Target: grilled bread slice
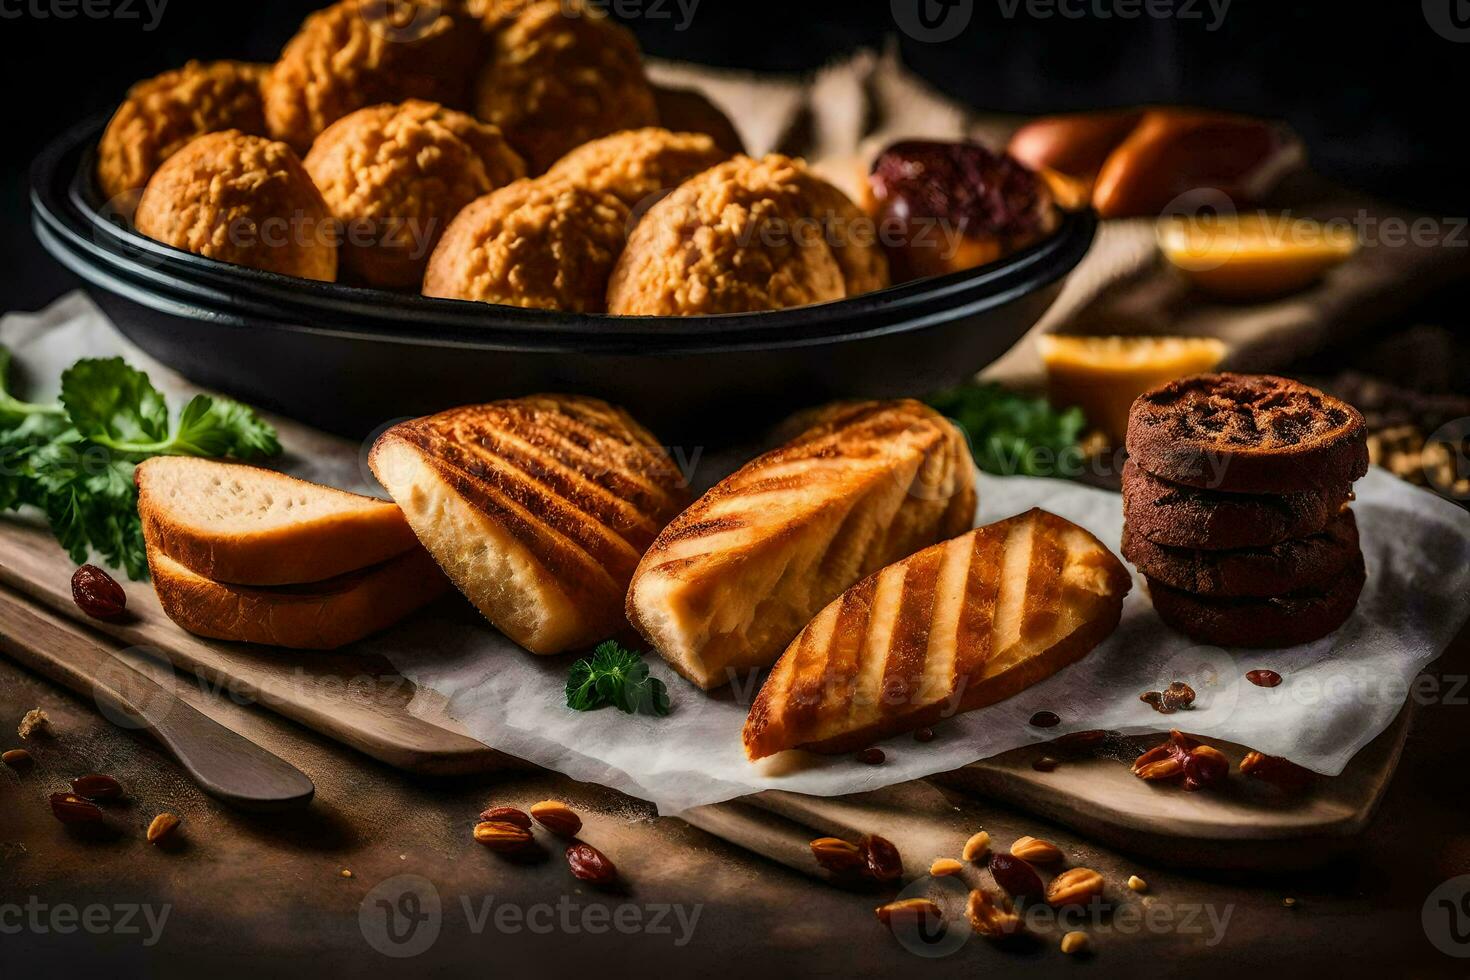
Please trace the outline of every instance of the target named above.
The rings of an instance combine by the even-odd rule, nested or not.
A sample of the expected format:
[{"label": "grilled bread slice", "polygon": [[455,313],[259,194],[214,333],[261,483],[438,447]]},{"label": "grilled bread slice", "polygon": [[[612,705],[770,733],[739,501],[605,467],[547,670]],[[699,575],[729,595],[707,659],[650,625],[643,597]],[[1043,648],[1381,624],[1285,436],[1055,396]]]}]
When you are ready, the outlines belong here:
[{"label": "grilled bread slice", "polygon": [[791,442],[756,459],[725,479],[665,528],[642,559],[628,593],[627,612],[633,625],[675,669],[707,690],[728,683],[739,672],[772,664],[810,617],[859,578],[895,560],[972,526],[976,500],[973,463],[961,432],[933,410],[915,401],[845,403],[812,417],[817,423]]},{"label": "grilled bread slice", "polygon": [[1044,510],[1035,509],[928,548],[869,576],[824,608],[791,644],[764,683],[743,729],[746,755],[755,760],[790,748],[839,753],[1008,698],[1081,658],[1115,629],[1132,579],[1120,561],[1089,532]]},{"label": "grilled bread slice", "polygon": [[533,654],[553,654],[590,645],[626,629],[622,608],[627,586],[641,555],[664,525],[689,501],[684,478],[652,435],[623,411],[594,398],[554,395],[537,396],[465,407],[395,425],[381,436],[369,454],[372,470],[403,510],[411,527],[458,587],[497,628]]},{"label": "grilled bread slice", "polygon": [[137,466],[138,509],[147,543],[204,578],[239,584],[267,586],[315,582],[379,563],[419,545],[396,504],[322,486],[256,467],[195,458],[157,456]]},{"label": "grilled bread slice", "polygon": [[449,583],[431,557],[415,543],[412,549],[371,568],[362,569],[321,582],[267,588],[226,584],[202,577],[158,550],[150,549],[148,555],[152,580],[163,610],[177,625],[194,634],[213,638],[302,649],[335,649],[386,628],[449,590]]}]

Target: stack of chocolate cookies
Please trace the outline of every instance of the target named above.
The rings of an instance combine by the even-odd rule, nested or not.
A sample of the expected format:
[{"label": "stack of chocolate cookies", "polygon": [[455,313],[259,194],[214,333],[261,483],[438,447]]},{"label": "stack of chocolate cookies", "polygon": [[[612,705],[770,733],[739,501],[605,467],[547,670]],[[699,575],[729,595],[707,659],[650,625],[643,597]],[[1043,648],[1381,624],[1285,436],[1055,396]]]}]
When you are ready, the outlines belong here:
[{"label": "stack of chocolate cookies", "polygon": [[1270,376],[1211,373],[1178,380],[1139,396],[1130,410],[1123,484],[1125,519],[1122,554],[1145,575],[1156,611],[1165,622],[1198,641],[1224,646],[1265,648],[1291,646],[1321,638],[1341,626],[1356,605],[1366,574],[1353,512],[1348,508],[1352,483],[1368,471],[1364,418],[1352,406],[1296,381]]}]

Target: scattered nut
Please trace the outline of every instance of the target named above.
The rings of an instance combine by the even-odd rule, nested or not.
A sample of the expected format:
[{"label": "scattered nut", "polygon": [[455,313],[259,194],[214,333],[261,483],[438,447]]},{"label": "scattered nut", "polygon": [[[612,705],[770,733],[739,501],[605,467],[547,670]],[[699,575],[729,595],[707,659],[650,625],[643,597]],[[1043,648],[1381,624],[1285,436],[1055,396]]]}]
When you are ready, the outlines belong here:
[{"label": "scattered nut", "polygon": [[1090,940],[1087,933],[1079,931],[1073,931],[1064,935],[1060,944],[1061,951],[1066,954],[1079,954],[1087,952],[1090,947]]},{"label": "scattered nut", "polygon": [[1031,764],[1033,770],[1040,772],[1054,772],[1059,766],[1058,760],[1050,756],[1043,755],[1034,760]]},{"label": "scattered nut", "polygon": [[531,829],[532,823],[531,817],[526,813],[518,808],[510,806],[494,806],[486,809],[479,815],[479,822],[491,821],[509,823],[527,830]]},{"label": "scattered nut", "polygon": [[1137,893],[1142,893],[1148,891],[1148,886],[1146,882],[1136,875],[1131,875],[1127,880],[1127,887],[1131,890]]},{"label": "scattered nut", "polygon": [[24,715],[17,729],[18,734],[23,740],[36,734],[51,735],[53,731],[49,717],[44,710],[38,707],[30,710]]},{"label": "scattered nut", "polygon": [[901,856],[893,843],[878,835],[870,834],[863,836],[860,844],[868,874],[880,882],[898,881],[902,876],[903,868]]},{"label": "scattered nut", "polygon": [[1140,695],[1140,700],[1148,704],[1160,713],[1168,714],[1192,707],[1196,694],[1190,686],[1182,682],[1176,681],[1169,684],[1164,691],[1149,691]]},{"label": "scattered nut", "polygon": [[527,829],[508,823],[496,821],[486,821],[476,825],[473,831],[474,840],[499,853],[513,853],[525,850],[533,843],[532,833]]},{"label": "scattered nut", "polygon": [[1044,891],[1041,880],[1034,869],[1025,861],[1008,854],[996,853],[991,858],[990,869],[996,883],[1010,895],[1017,898],[1031,898],[1040,897]]},{"label": "scattered nut", "polygon": [[342,869],[340,873],[340,877],[347,879],[353,877],[353,872],[349,869]]},{"label": "scattered nut", "polygon": [[1242,759],[1238,768],[1243,775],[1262,780],[1284,791],[1295,792],[1309,787],[1315,780],[1315,773],[1281,757],[1268,756],[1256,751],[1250,751]]},{"label": "scattered nut", "polygon": [[1298,903],[1296,899],[1292,897],[1287,897],[1282,900],[1283,907],[1290,909],[1297,907]]},{"label": "scattered nut", "polygon": [[146,841],[156,844],[172,836],[180,822],[180,818],[169,812],[160,812],[151,822],[146,832]]},{"label": "scattered nut", "polygon": [[1145,752],[1135,760],[1132,770],[1135,775],[1147,781],[1171,780],[1183,776],[1186,789],[1197,790],[1217,783],[1228,776],[1229,762],[1222,753],[1210,746],[1200,744],[1176,730],[1171,732],[1168,741]]},{"label": "scattered nut", "polygon": [[1014,935],[1021,930],[1021,921],[1009,900],[1003,896],[994,895],[984,888],[972,890],[967,901],[966,915],[977,933],[989,939],[1003,939]]},{"label": "scattered nut", "polygon": [[1146,781],[1160,781],[1176,779],[1183,774],[1183,764],[1171,751],[1170,747],[1167,743],[1149,750],[1140,755],[1133,764],[1132,771],[1135,776]]},{"label": "scattered nut", "polygon": [[28,767],[33,764],[34,760],[30,753],[24,749],[12,749],[0,754],[0,761],[11,768],[18,770]]},{"label": "scattered nut", "polygon": [[1216,749],[1207,745],[1198,745],[1191,750],[1184,762],[1185,788],[1192,791],[1208,787],[1222,781],[1228,776],[1229,768],[1228,759]]},{"label": "scattered nut", "polygon": [[856,845],[837,837],[825,837],[812,840],[809,844],[810,850],[819,865],[834,874],[842,875],[857,872],[865,868],[865,860],[862,850]]},{"label": "scattered nut", "polygon": [[534,804],[530,809],[530,816],[554,834],[568,838],[574,837],[582,827],[582,822],[579,816],[563,802],[554,800],[547,800]]},{"label": "scattered nut", "polygon": [[962,851],[962,857],[967,861],[974,862],[978,861],[986,855],[990,846],[990,835],[985,831],[980,831],[969,838]]},{"label": "scattered nut", "polygon": [[94,804],[72,793],[52,793],[49,800],[52,812],[61,823],[72,825],[95,825],[103,822],[103,812]]},{"label": "scattered nut", "polygon": [[875,909],[875,913],[880,921],[891,928],[900,923],[911,924],[918,926],[931,922],[937,923],[942,921],[943,915],[937,904],[928,898],[912,898],[889,903]]},{"label": "scattered nut", "polygon": [[1050,842],[1029,836],[1022,836],[1013,843],[1010,850],[1011,855],[1033,864],[1049,864],[1062,860],[1063,855],[1062,851]]},{"label": "scattered nut", "polygon": [[960,874],[963,870],[963,865],[960,861],[950,858],[937,858],[931,864],[929,871],[930,876],[946,876]]},{"label": "scattered nut", "polygon": [[882,765],[886,760],[886,756],[882,749],[874,747],[869,747],[858,752],[856,757],[860,762],[870,765]]},{"label": "scattered nut", "polygon": [[597,885],[607,885],[617,880],[618,874],[616,867],[605,855],[590,845],[579,842],[568,846],[565,853],[572,873],[578,879]]},{"label": "scattered nut", "polygon": [[102,569],[90,564],[84,564],[75,571],[71,580],[72,595],[75,603],[81,611],[90,617],[103,620],[117,619],[126,609],[126,595],[121,585]]},{"label": "scattered nut", "polygon": [[123,787],[114,777],[97,773],[92,773],[77,777],[71,781],[73,792],[77,795],[93,801],[103,801],[114,800],[123,796]]},{"label": "scattered nut", "polygon": [[1104,880],[1100,874],[1088,868],[1071,868],[1059,874],[1046,889],[1046,900],[1052,907],[1062,907],[1072,905],[1085,905],[1094,898],[1101,895],[1104,889]]}]

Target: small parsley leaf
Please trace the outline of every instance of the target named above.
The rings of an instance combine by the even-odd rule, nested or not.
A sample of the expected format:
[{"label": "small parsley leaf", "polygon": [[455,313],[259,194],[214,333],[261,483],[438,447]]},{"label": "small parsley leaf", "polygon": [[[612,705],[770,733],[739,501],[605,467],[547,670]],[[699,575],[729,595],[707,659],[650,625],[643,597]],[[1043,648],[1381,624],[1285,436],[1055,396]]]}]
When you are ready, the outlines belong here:
[{"label": "small parsley leaf", "polygon": [[928,399],[930,405],[957,423],[968,436],[976,463],[982,471],[998,475],[1075,476],[1081,473],[1082,457],[1078,442],[1085,429],[1085,418],[1079,408],[1055,409],[1044,398],[1030,397],[1012,392],[995,383],[972,383],[936,393]]},{"label": "small parsley leaf", "polygon": [[639,653],[626,649],[613,640],[599,644],[590,657],[579,659],[571,668],[566,686],[566,704],[574,710],[587,711],[611,705],[624,712],[664,716],[670,713],[670,702],[665,683],[649,675],[649,669]]}]

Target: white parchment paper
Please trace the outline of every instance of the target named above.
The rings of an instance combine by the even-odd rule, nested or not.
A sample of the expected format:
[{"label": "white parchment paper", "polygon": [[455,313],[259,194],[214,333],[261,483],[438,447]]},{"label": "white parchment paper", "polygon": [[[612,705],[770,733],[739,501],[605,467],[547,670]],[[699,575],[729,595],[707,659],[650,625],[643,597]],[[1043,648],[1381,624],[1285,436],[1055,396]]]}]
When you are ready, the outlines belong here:
[{"label": "white parchment paper", "polygon": [[[417,618],[362,645],[386,656],[406,677],[448,699],[450,712],[471,735],[502,751],[581,780],[597,782],[653,802],[666,814],[774,787],[824,796],[861,791],[953,769],[1023,745],[1080,729],[1108,728],[1133,733],[1179,728],[1282,756],[1322,773],[1334,775],[1397,714],[1421,669],[1443,649],[1470,613],[1470,514],[1375,467],[1357,486],[1356,513],[1368,569],[1368,582],[1352,620],[1331,637],[1286,651],[1234,651],[1194,644],[1158,621],[1136,576],[1118,631],[1084,660],[1004,703],[946,720],[927,745],[902,735],[882,744],[888,762],[875,768],[848,757],[777,757],[756,765],[746,761],[739,736],[754,685],[705,695],[650,656],[651,671],[667,683],[675,711],[666,719],[625,715],[611,708],[582,713],[564,707],[563,687],[573,656],[535,658],[511,644],[470,611]],[[37,379],[50,379],[77,357],[123,353],[174,394],[188,389],[128,346],[85,299],[69,298],[38,317],[6,317],[0,335]],[[981,476],[978,523],[988,523],[1039,505],[1087,528],[1117,552],[1123,522],[1119,496],[1058,480]],[[285,469],[350,488],[364,486],[357,447],[344,448],[339,459],[286,459]],[[1140,692],[1161,689],[1174,679],[1189,682],[1199,695],[1194,710],[1165,717],[1138,700]],[[1285,680],[1275,689],[1256,688],[1243,675],[1256,667],[1276,670]],[[1045,731],[1027,725],[1032,713],[1045,709],[1061,715],[1062,725]]]}]

